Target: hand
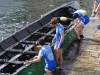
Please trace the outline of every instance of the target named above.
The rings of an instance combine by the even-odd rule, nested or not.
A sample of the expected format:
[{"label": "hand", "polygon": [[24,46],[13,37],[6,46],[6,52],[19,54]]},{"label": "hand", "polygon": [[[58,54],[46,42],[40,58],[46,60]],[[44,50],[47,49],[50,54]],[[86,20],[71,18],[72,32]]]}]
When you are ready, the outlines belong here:
[{"label": "hand", "polygon": [[54,40],[52,40],[52,46],[54,44]]},{"label": "hand", "polygon": [[26,59],[25,64],[29,64],[31,63],[27,60]]},{"label": "hand", "polygon": [[70,28],[69,31],[72,31],[73,29],[74,28]]}]

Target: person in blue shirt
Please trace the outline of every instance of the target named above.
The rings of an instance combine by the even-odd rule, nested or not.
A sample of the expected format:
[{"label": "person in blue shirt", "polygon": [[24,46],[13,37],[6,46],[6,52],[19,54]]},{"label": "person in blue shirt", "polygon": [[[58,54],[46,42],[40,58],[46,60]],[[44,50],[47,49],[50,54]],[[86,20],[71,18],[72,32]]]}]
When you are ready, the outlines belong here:
[{"label": "person in blue shirt", "polygon": [[70,30],[75,29],[77,36],[77,41],[79,42],[82,35],[83,38],[83,34],[82,30],[83,32],[83,27],[87,24],[88,24],[90,20],[88,15],[87,14],[86,10],[80,9],[78,10],[77,10],[73,12],[73,18],[75,23],[73,27],[71,28],[70,29]]},{"label": "person in blue shirt", "polygon": [[42,47],[39,52],[38,56],[37,56],[33,58],[37,58],[36,59],[28,61],[27,59],[25,63],[28,64],[35,63],[40,61],[42,57],[45,59],[45,65],[46,63],[45,67],[45,71],[46,71],[45,75],[53,75],[52,70],[54,70],[56,67],[57,66],[56,61],[54,57],[53,51],[52,50],[50,46],[49,45],[45,45],[45,43],[44,39],[40,39],[42,40],[39,40],[39,43]]},{"label": "person in blue shirt", "polygon": [[[50,22],[52,24],[50,25],[54,25],[52,26],[56,28],[56,33],[53,39],[52,40],[52,44],[54,44],[54,53],[56,58],[57,66],[58,64],[60,69],[61,68],[63,61],[62,53],[62,49],[64,44],[64,28],[62,24],[60,23],[59,22],[57,18],[58,17],[53,17]],[[55,41],[55,45],[54,43]]]}]

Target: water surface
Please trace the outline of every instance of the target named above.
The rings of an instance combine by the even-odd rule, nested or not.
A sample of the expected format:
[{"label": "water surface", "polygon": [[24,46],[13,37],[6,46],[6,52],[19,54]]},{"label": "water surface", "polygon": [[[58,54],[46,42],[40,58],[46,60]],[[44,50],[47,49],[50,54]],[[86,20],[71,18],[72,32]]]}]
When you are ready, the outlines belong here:
[{"label": "water surface", "polygon": [[[60,5],[70,1],[73,1],[71,0],[0,0],[0,42],[2,39],[6,39],[9,36],[16,32],[17,31],[18,31],[26,26],[30,23],[34,22],[37,19],[41,17],[41,15],[52,9],[58,7],[56,6],[60,6]],[[83,9],[87,10],[89,15],[91,14],[92,6],[93,5],[92,0],[77,0],[80,2],[82,9]]]}]

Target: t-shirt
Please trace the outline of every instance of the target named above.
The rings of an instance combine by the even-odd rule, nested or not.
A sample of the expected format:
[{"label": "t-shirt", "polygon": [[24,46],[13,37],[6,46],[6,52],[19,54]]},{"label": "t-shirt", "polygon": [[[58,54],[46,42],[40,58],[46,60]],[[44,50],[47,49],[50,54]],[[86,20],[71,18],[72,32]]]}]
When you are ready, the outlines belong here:
[{"label": "t-shirt", "polygon": [[75,10],[77,11],[73,12],[78,14],[78,18],[80,18],[82,20],[83,17],[86,16],[87,16],[87,12],[85,10],[79,9],[80,10]]},{"label": "t-shirt", "polygon": [[78,18],[85,24],[87,24],[90,20],[88,16],[86,11],[81,9],[76,11],[73,13],[77,13],[78,14]]},{"label": "t-shirt", "polygon": [[48,45],[44,45],[39,52],[39,55],[43,56],[45,60],[46,66],[48,64],[49,65],[55,63],[56,61],[53,54],[51,47]]},{"label": "t-shirt", "polygon": [[63,32],[64,32],[64,28],[62,24],[58,23],[60,24],[56,27],[56,41],[58,41],[59,42],[61,38],[61,37],[60,33]]}]

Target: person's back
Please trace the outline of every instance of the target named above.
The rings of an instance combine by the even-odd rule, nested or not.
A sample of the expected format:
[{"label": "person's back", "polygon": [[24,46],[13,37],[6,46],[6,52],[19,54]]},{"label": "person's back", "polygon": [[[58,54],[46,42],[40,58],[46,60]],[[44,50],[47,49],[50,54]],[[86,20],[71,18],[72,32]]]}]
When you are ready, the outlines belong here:
[{"label": "person's back", "polygon": [[48,45],[44,45],[41,49],[39,53],[40,55],[41,53],[44,58],[46,63],[47,64],[51,64],[49,65],[56,64],[55,58],[54,57],[53,52],[50,46]]},{"label": "person's back", "polygon": [[88,16],[86,11],[82,9],[78,9],[80,10],[76,10],[73,14],[73,18],[77,18],[76,17],[80,19],[84,24],[87,24],[90,20]]},{"label": "person's back", "polygon": [[82,16],[86,16],[87,14],[87,12],[85,10],[81,9],[77,10],[73,13],[78,13],[80,17]]},{"label": "person's back", "polygon": [[39,56],[40,54],[45,60],[45,65],[46,63],[45,67],[45,71],[51,71],[56,68],[57,64],[56,65],[56,60],[55,60],[53,52],[50,46],[48,45],[44,45],[39,52]]}]

